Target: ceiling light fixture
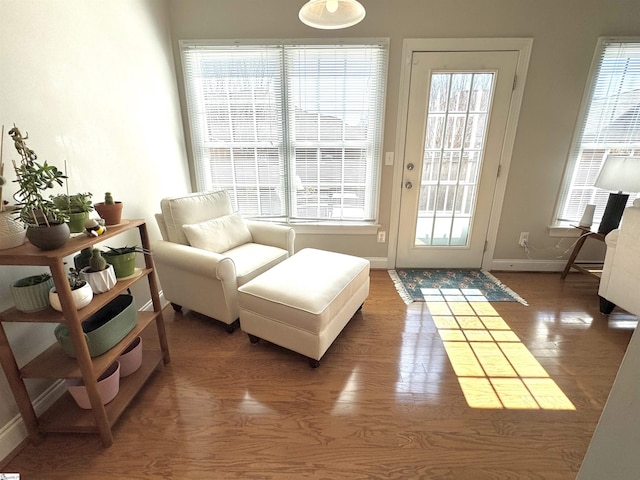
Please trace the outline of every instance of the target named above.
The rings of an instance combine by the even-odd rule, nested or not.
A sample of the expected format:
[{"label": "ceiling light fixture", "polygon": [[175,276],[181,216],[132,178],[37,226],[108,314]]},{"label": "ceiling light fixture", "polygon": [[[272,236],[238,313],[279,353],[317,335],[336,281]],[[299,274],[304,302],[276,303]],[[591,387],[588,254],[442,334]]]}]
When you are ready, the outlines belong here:
[{"label": "ceiling light fixture", "polygon": [[309,0],[300,10],[299,15],[299,19],[305,24],[311,27],[321,29],[338,29],[352,26],[360,22],[365,16],[366,12],[363,6],[356,0]]}]

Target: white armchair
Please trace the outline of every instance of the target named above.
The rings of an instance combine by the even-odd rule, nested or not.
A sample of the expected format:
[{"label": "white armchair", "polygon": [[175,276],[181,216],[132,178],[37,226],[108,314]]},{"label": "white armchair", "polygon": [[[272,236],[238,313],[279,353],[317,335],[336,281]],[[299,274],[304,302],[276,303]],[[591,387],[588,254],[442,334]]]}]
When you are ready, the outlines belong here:
[{"label": "white armchair", "polygon": [[619,229],[611,231],[605,238],[607,247],[603,269],[599,287],[600,305],[600,311],[605,314],[609,314],[617,306],[635,315],[640,315],[640,199],[636,199],[633,206],[625,209]]},{"label": "white armchair", "polygon": [[226,191],[195,193],[180,197],[166,198],[161,201],[161,213],[155,215],[163,240],[153,243],[154,261],[164,297],[172,304],[174,310],[179,311],[185,307],[223,322],[230,333],[237,329],[239,314],[237,296],[237,288],[287,258],[294,253],[295,232],[292,228],[263,222],[243,220],[238,213],[233,213],[230,197]]}]

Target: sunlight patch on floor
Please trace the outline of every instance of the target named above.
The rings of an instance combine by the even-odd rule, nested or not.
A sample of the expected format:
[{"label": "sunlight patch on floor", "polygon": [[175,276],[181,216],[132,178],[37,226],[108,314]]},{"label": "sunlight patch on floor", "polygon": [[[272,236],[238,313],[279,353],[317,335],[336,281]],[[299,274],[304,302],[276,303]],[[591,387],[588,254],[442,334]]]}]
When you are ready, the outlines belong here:
[{"label": "sunlight patch on floor", "polygon": [[575,407],[527,348],[499,315],[488,301],[468,301],[464,297],[451,295],[443,301],[427,301],[426,306],[433,319],[443,343],[447,354],[469,406],[473,408],[500,409],[526,409],[575,410]]}]

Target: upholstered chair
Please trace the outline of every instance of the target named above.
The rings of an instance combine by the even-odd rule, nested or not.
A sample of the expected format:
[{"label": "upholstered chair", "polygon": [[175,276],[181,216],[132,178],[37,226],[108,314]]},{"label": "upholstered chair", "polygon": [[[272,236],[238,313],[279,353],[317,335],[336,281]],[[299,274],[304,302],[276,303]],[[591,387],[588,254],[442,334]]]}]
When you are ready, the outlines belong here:
[{"label": "upholstered chair", "polygon": [[294,254],[295,231],[291,228],[266,222],[244,220],[239,213],[234,213],[229,195],[226,191],[191,194],[179,197],[161,199],[161,212],[155,215],[163,239],[153,244],[154,261],[164,297],[178,312],[184,307],[222,322],[231,334],[238,325],[239,312],[237,297],[237,288]]},{"label": "upholstered chair", "polygon": [[635,199],[634,206],[625,208],[620,227],[610,232],[605,238],[607,247],[603,269],[599,287],[600,305],[600,311],[605,314],[609,314],[617,306],[635,315],[640,316],[640,199]]}]

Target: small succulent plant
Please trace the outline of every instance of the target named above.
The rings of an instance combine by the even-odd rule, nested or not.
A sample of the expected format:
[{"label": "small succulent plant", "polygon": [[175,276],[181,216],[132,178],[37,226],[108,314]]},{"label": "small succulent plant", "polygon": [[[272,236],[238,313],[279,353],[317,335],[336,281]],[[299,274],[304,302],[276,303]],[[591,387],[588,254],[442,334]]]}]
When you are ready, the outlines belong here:
[{"label": "small succulent plant", "polygon": [[105,259],[103,258],[102,253],[99,249],[95,248],[91,250],[91,257],[89,261],[90,272],[98,272],[102,271],[106,269],[108,265]]}]

